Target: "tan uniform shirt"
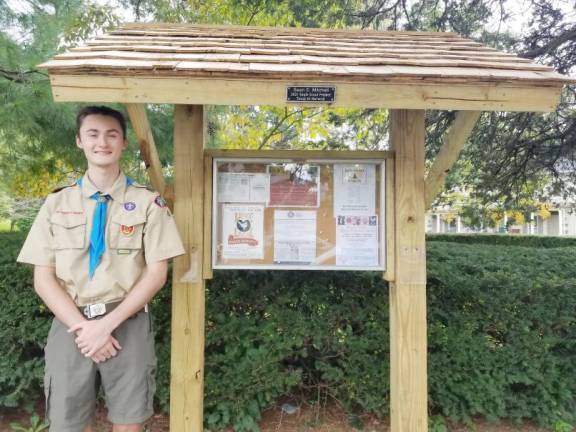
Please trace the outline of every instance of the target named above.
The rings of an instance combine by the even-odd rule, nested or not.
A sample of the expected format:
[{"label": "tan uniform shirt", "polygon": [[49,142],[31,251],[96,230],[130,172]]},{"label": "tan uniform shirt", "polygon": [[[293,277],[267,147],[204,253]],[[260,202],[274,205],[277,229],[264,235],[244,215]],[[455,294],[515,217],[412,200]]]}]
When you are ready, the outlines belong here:
[{"label": "tan uniform shirt", "polygon": [[141,276],[146,264],[171,258],[185,253],[172,215],[159,195],[138,184],[127,185],[126,176],[122,172],[110,189],[101,193],[112,196],[107,205],[107,218],[105,236],[105,251],[92,279],[89,279],[89,249],[93,215],[97,202],[89,197],[99,190],[90,182],[87,174],[83,177],[81,185],[76,184],[49,195],[37,215],[17,260],[21,262],[37,265],[54,267],[58,280],[78,306],[96,303],[106,303],[123,299]]}]

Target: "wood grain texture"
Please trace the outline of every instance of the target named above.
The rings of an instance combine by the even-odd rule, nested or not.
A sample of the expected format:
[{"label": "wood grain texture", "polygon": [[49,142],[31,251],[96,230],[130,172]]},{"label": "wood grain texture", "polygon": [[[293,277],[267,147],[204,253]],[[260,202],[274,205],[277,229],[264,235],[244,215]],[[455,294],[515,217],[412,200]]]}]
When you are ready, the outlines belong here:
[{"label": "wood grain texture", "polygon": [[459,111],[449,130],[443,140],[442,145],[430,169],[426,178],[425,191],[425,208],[429,209],[435,198],[442,189],[446,177],[456,161],[460,153],[468,139],[481,114],[481,111]]},{"label": "wood grain texture", "polygon": [[161,195],[165,197],[166,185],[162,170],[162,166],[147,117],[145,104],[126,104],[128,114],[139,144],[141,157],[143,160],[153,188]]},{"label": "wood grain texture", "polygon": [[203,270],[203,278],[206,280],[213,278],[212,257],[212,216],[213,192],[212,188],[213,184],[213,160],[211,156],[204,151],[204,246],[204,252],[203,257],[204,261]]},{"label": "wood grain texture", "polygon": [[197,432],[203,430],[203,397],[204,351],[205,285],[202,275],[203,261],[204,169],[203,151],[205,131],[203,106],[176,105],[174,113],[174,146],[175,212],[176,222],[187,252],[184,256],[177,257],[174,261],[172,303],[172,320],[170,406],[170,430],[182,432]]},{"label": "wood grain texture", "polygon": [[[554,111],[560,96],[561,86],[537,87],[497,84],[488,81],[483,84],[470,85],[466,80],[429,84],[425,84],[417,76],[413,81],[380,83],[367,81],[355,82],[341,82],[335,76],[333,81],[321,81],[314,79],[309,81],[285,80],[248,80],[218,78],[216,74],[212,79],[126,76],[51,75],[51,81],[54,100],[61,102],[79,101],[88,102],[156,103],[206,104],[221,105],[265,105],[286,106],[286,85],[336,85],[336,101],[330,106],[352,108],[430,109],[500,111]],[[299,105],[314,106],[313,102]]]},{"label": "wood grain texture", "polygon": [[272,158],[280,160],[303,161],[317,159],[389,159],[394,157],[394,153],[387,151],[358,151],[336,150],[325,151],[317,150],[247,150],[225,149],[206,149],[205,154],[212,158],[220,158],[224,157],[231,158]]},{"label": "wood grain texture", "polygon": [[408,76],[417,76],[426,81],[444,81],[456,77],[466,77],[471,83],[482,82],[487,74],[494,82],[531,81],[531,86],[555,84],[560,86],[575,80],[557,73],[550,67],[491,48],[451,33],[385,32],[359,30],[311,29],[192,25],[156,24],[152,25],[130,24],[86,42],[83,46],[75,47],[41,65],[52,74],[113,75],[124,75],[128,72],[151,76],[161,72],[162,76],[208,78],[215,72],[223,73],[225,78],[260,79],[276,74],[275,79],[301,79],[312,73],[321,78],[331,78],[338,74],[344,81],[370,76],[374,80],[400,80]]},{"label": "wood grain texture", "polygon": [[427,340],[426,307],[426,278],[424,186],[424,141],[425,131],[423,110],[391,110],[390,115],[390,137],[391,147],[395,154],[395,280],[390,285],[390,340],[391,432],[424,432],[428,429],[427,410]]},{"label": "wood grain texture", "polygon": [[395,160],[391,158],[386,160],[386,184],[385,208],[386,228],[385,236],[386,248],[386,269],[383,275],[384,280],[392,283],[395,279],[395,256],[396,252],[395,247],[395,213],[394,209],[395,203]]}]

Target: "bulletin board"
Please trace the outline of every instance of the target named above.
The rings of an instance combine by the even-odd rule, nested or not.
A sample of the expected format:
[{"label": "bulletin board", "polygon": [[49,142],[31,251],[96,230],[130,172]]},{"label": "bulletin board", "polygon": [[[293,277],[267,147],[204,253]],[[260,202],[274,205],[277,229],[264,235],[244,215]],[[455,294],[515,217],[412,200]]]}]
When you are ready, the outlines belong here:
[{"label": "bulletin board", "polygon": [[382,271],[386,269],[385,159],[324,159],[302,158],[295,159],[215,157],[212,162],[212,269],[350,270],[367,270]]}]

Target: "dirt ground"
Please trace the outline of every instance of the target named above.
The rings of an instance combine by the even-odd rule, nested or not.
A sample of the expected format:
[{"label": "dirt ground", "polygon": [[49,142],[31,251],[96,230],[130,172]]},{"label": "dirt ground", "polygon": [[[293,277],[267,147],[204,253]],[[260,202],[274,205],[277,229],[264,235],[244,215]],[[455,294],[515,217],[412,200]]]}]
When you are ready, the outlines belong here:
[{"label": "dirt ground", "polygon": [[[263,413],[263,418],[259,424],[262,432],[384,432],[389,431],[389,419],[378,419],[372,416],[361,416],[356,419],[352,419],[352,423],[359,428],[354,428],[351,424],[351,420],[341,408],[336,405],[319,407],[315,406],[300,406],[295,414],[288,415],[282,412],[280,406],[268,410]],[[473,429],[460,425],[448,425],[448,431],[453,432],[547,432],[547,430],[530,424],[516,425],[505,423],[492,424],[484,421],[475,421]],[[12,432],[10,422],[18,422],[23,426],[29,426],[29,414],[21,410],[0,410],[0,432]],[[147,432],[169,432],[169,420],[167,416],[155,415],[148,424]],[[99,408],[96,417],[95,432],[111,432],[111,425],[106,421],[104,408]],[[228,430],[221,432],[232,432]]]}]

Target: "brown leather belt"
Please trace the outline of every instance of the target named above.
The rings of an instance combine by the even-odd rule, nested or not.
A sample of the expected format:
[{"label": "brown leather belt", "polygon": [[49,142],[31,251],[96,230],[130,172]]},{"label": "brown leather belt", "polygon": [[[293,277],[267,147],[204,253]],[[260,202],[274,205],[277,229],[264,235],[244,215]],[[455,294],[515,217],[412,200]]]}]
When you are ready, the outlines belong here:
[{"label": "brown leather belt", "polygon": [[[116,302],[104,303],[97,303],[89,305],[83,306],[78,307],[81,313],[89,320],[99,318],[97,317],[102,317],[111,312],[118,306],[121,304],[121,300]],[[148,305],[146,304],[143,308],[139,310],[133,315],[129,318],[135,317],[139,313],[143,311],[146,312],[148,311]]]}]

